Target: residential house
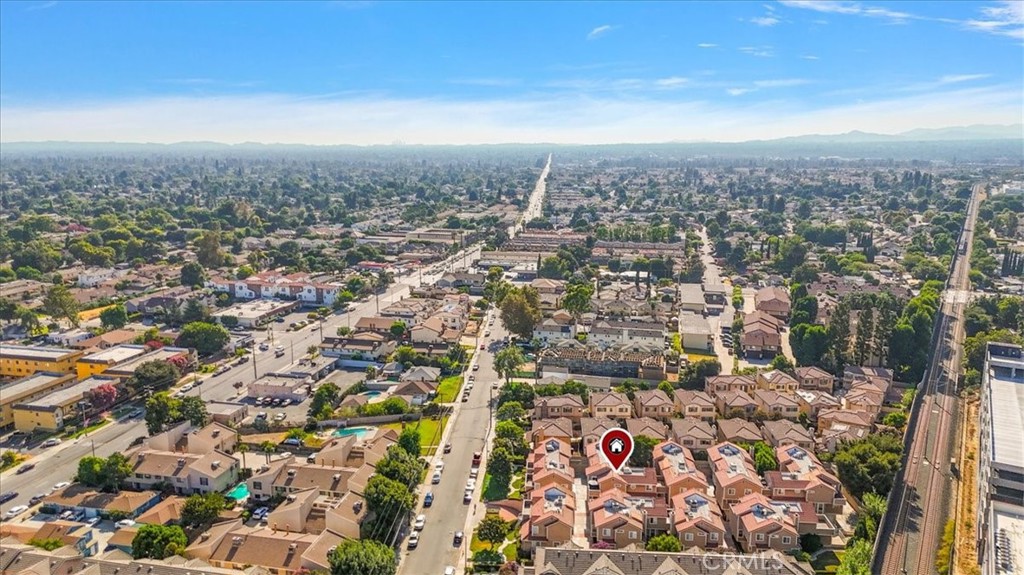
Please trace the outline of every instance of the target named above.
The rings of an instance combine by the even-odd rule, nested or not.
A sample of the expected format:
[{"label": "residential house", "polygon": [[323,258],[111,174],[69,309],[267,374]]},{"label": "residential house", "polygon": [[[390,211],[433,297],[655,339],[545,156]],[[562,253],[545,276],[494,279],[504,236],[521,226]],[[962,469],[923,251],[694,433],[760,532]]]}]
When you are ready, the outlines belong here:
[{"label": "residential house", "polygon": [[677,303],[680,311],[701,315],[705,312],[706,306],[706,300],[703,285],[695,283],[682,283],[677,285],[678,289]]},{"label": "residential house", "polygon": [[358,319],[353,328],[355,332],[362,332],[367,331],[376,333],[387,336],[391,335],[390,329],[395,320],[387,317],[363,317]]},{"label": "residential house", "polygon": [[745,316],[743,320],[743,331],[740,339],[743,355],[749,358],[770,359],[782,352],[782,341],[781,337],[782,323],[774,317],[763,312],[756,311]]},{"label": "residential house", "polygon": [[811,420],[816,421],[818,416],[822,410],[841,409],[841,402],[827,392],[802,390],[797,390],[796,397],[800,412],[807,414]]},{"label": "residential house", "polygon": [[864,438],[872,433],[874,418],[870,413],[859,411],[851,411],[843,409],[829,409],[820,411],[817,421],[817,427],[820,440],[828,451],[834,451],[836,446],[843,441],[851,441]]},{"label": "residential house", "polygon": [[765,440],[774,447],[798,446],[804,449],[813,449],[815,444],[814,435],[810,430],[803,426],[788,420],[777,420],[775,421],[766,421],[762,424]]},{"label": "residential house", "polygon": [[886,391],[893,381],[893,371],[882,367],[852,366],[845,366],[842,381],[844,388],[850,388],[856,380],[862,380],[872,378],[878,378],[887,382]]},{"label": "residential house", "polygon": [[599,320],[589,329],[587,343],[602,349],[617,348],[621,346],[625,348],[654,348],[663,349],[665,341],[665,329],[663,324],[634,322],[625,322],[605,320]]},{"label": "residential house", "polygon": [[835,378],[828,372],[816,366],[806,366],[796,368],[795,373],[801,390],[819,391],[831,394],[834,388],[834,382]]},{"label": "residential house", "polygon": [[585,345],[570,339],[542,350],[538,355],[537,365],[543,375],[551,372],[558,373],[600,376],[623,379],[639,379],[659,381],[665,378],[666,363],[663,343],[647,345],[636,343],[621,344],[620,347],[603,349],[595,345]]},{"label": "residential house", "polygon": [[774,551],[767,551],[755,561],[742,562],[742,566],[737,567],[737,557],[735,552],[719,554],[702,550],[688,550],[684,544],[684,551],[677,553],[653,552],[631,548],[627,553],[622,550],[581,549],[577,547],[539,548],[535,550],[533,561],[537,575],[680,575],[684,574],[719,575],[808,575],[812,573],[806,563],[798,563],[788,556]]},{"label": "residential house", "polygon": [[631,418],[626,420],[626,427],[630,434],[635,438],[641,436],[651,437],[655,439],[664,440],[668,438],[668,429],[667,425],[657,420],[647,417],[640,418]]},{"label": "residential house", "polygon": [[679,419],[671,419],[672,439],[693,452],[704,452],[718,441],[716,431],[708,421],[690,417]]},{"label": "residential house", "polygon": [[392,392],[392,396],[402,398],[408,404],[413,406],[422,405],[428,402],[436,391],[437,383],[421,381],[406,381],[398,385]]},{"label": "residential house", "polygon": [[0,377],[10,377],[23,378],[38,372],[44,372],[60,374],[74,373],[76,362],[84,355],[82,351],[51,347],[12,345],[14,344],[0,344]]},{"label": "residential house", "polygon": [[480,273],[456,272],[447,272],[435,282],[436,287],[456,289],[466,288],[471,294],[478,295],[483,293],[483,289],[486,282],[486,274]]},{"label": "residential house", "polygon": [[525,470],[525,482],[533,491],[542,490],[555,486],[561,489],[571,491],[573,486],[573,469],[571,465],[571,445],[569,440],[555,439],[548,439],[536,443],[533,451],[529,454]]},{"label": "residential house", "polygon": [[152,450],[170,452],[181,452],[202,455],[215,451],[230,453],[234,451],[238,443],[238,435],[237,431],[225,425],[215,422],[198,429],[194,428],[189,422],[183,422],[146,440],[146,447]]},{"label": "residential house", "polygon": [[111,367],[124,363],[148,353],[150,349],[143,345],[124,344],[97,351],[81,357],[76,363],[76,373],[79,380],[84,380],[92,376],[101,374]]},{"label": "residential house", "polygon": [[181,453],[143,449],[132,455],[129,461],[132,468],[132,473],[125,482],[135,490],[156,488],[165,485],[179,495],[201,494],[225,491],[238,482],[239,463],[230,454],[216,450],[202,455],[190,453]]},{"label": "residential house", "polygon": [[776,416],[786,418],[795,421],[799,415],[799,405],[796,396],[769,390],[759,389],[754,392],[753,397],[758,407],[758,409],[772,416]]},{"label": "residential house", "polygon": [[560,295],[565,293],[566,289],[566,282],[562,280],[557,280],[545,278],[536,278],[531,283],[531,287],[537,290],[538,294],[545,294]]},{"label": "residential house", "polygon": [[583,417],[580,421],[582,441],[582,445],[584,449],[588,446],[595,444],[599,442],[604,433],[610,429],[619,428],[619,424],[614,420],[607,417]]},{"label": "residential house", "polygon": [[527,435],[529,441],[536,445],[538,445],[548,440],[552,439],[564,442],[567,446],[573,438],[573,422],[567,418],[562,417],[553,419],[533,419],[531,429]]},{"label": "residential house", "polygon": [[869,414],[873,422],[877,419],[881,411],[885,396],[884,381],[873,378],[869,380],[857,380],[853,384],[841,398],[843,409],[850,411],[857,411]]},{"label": "residential house", "polygon": [[773,316],[784,321],[788,319],[791,311],[791,302],[789,292],[781,287],[771,286],[767,286],[757,291],[755,295],[755,309]]},{"label": "residential house", "polygon": [[780,370],[771,370],[766,372],[759,372],[755,377],[756,385],[758,389],[775,391],[780,393],[793,394],[800,386],[799,382],[794,378],[788,374]]},{"label": "residential house", "polygon": [[530,505],[523,510],[524,520],[521,524],[519,535],[521,549],[526,552],[530,552],[537,547],[546,547],[563,545],[571,541],[574,525],[574,516],[577,503],[572,490],[551,487],[546,489],[536,489],[531,492]]},{"label": "residential house", "polygon": [[695,489],[705,493],[709,491],[709,483],[703,472],[698,470],[691,451],[683,445],[674,441],[665,441],[655,446],[653,450],[653,460],[659,476],[667,491],[667,495],[670,499],[681,493]]},{"label": "residential house", "polygon": [[750,394],[756,387],[756,383],[753,377],[746,375],[719,375],[706,378],[705,389],[705,393],[712,398],[716,398],[718,395],[727,391],[740,391]]},{"label": "residential house", "polygon": [[816,513],[827,513],[831,514],[842,513],[845,503],[845,499],[842,494],[842,485],[838,478],[827,470],[814,454],[811,448],[792,445],[776,447],[776,457],[779,462],[779,470],[766,472],[765,476],[768,492],[773,499],[781,501],[792,500],[808,503],[813,506]]},{"label": "residential house", "polygon": [[664,391],[658,389],[648,390],[636,391],[634,395],[634,413],[639,417],[645,417],[668,420],[674,414],[674,407],[673,402]]},{"label": "residential house", "polygon": [[754,422],[748,420],[737,418],[732,418],[728,419],[722,419],[717,422],[717,436],[719,441],[748,444],[752,444],[764,440],[761,431]]},{"label": "residential house", "polygon": [[628,399],[625,394],[617,392],[599,392],[590,394],[590,412],[592,416],[596,418],[627,419],[632,416],[632,407]]},{"label": "residential house", "polygon": [[572,320],[566,321],[561,321],[554,318],[545,318],[534,328],[533,337],[545,345],[552,344],[570,339],[576,338],[576,324]]},{"label": "residential house", "polygon": [[[195,543],[185,550],[190,556],[202,559],[217,567],[237,569],[246,569],[254,565],[260,566],[276,575],[295,575],[307,569],[302,557],[307,550],[317,539],[317,535],[295,533],[263,527],[251,527],[240,526],[222,534],[216,542],[205,540],[200,536],[199,541],[206,545],[200,546]],[[209,555],[200,550],[213,548]]]},{"label": "residential house", "polygon": [[708,449],[708,456],[712,469],[712,479],[715,490],[715,497],[721,508],[726,509],[731,505],[752,494],[761,494],[763,486],[754,466],[754,462],[749,454],[731,442],[722,442]]},{"label": "residential house", "polygon": [[68,372],[64,373],[41,371],[14,381],[3,386],[0,396],[0,428],[6,428],[15,424],[15,415],[14,408],[16,404],[28,403],[32,401],[49,395],[60,390],[68,389],[76,385],[76,379],[74,373]]},{"label": "residential house", "polygon": [[135,330],[127,329],[117,329],[95,336],[90,336],[65,345],[76,349],[87,350],[97,349],[102,350],[134,342],[141,333]]},{"label": "residential house", "polygon": [[684,349],[707,351],[713,350],[714,334],[707,319],[702,315],[691,313],[681,313],[678,317],[678,326],[681,340],[681,344]]},{"label": "residential house", "polygon": [[734,417],[736,413],[742,412],[742,417],[751,417],[756,411],[758,406],[756,401],[744,391],[727,391],[720,394],[716,398],[716,407],[722,417]]},{"label": "residential house", "polygon": [[671,499],[674,521],[674,531],[678,537],[683,549],[690,549],[695,546],[704,549],[716,549],[726,547],[726,529],[721,509],[716,501],[705,490],[697,489],[691,489],[675,494]]},{"label": "residential house", "polygon": [[800,548],[797,519],[786,504],[777,504],[759,492],[754,492],[729,505],[727,516],[732,536],[743,552],[752,553],[762,550],[770,549],[785,552]]},{"label": "residential house", "polygon": [[633,544],[642,544],[645,539],[645,517],[641,510],[627,501],[628,495],[621,490],[613,488],[601,493],[598,497],[587,501],[588,515],[588,531],[592,542],[600,541],[620,549]]},{"label": "residential house", "polygon": [[179,496],[173,495],[165,498],[155,505],[135,518],[136,522],[142,524],[164,525],[175,524],[179,523],[186,498]]},{"label": "residential house", "polygon": [[534,402],[534,417],[541,419],[548,419],[561,417],[570,419],[573,423],[579,423],[587,411],[587,406],[579,395],[571,394],[561,394],[563,395],[540,397],[536,398]]},{"label": "residential house", "polygon": [[400,377],[400,382],[416,382],[435,383],[439,380],[441,372],[439,368],[427,366],[416,366],[403,373]]},{"label": "residential house", "polygon": [[716,406],[713,398],[707,392],[679,389],[673,391],[674,408],[676,412],[685,418],[694,418],[701,419],[710,423],[716,419]]},{"label": "residential house", "polygon": [[376,331],[357,331],[346,337],[327,336],[319,345],[320,353],[326,357],[336,357],[342,359],[381,361],[387,358],[396,348],[396,343],[390,333],[386,335]]},{"label": "residential house", "polygon": [[82,513],[89,517],[120,515],[131,518],[137,517],[157,504],[161,499],[160,492],[149,490],[133,491],[123,490],[117,493],[105,493],[76,482],[55,491],[45,496],[42,502],[44,506],[58,510],[58,513],[64,511],[72,511],[76,513]]}]

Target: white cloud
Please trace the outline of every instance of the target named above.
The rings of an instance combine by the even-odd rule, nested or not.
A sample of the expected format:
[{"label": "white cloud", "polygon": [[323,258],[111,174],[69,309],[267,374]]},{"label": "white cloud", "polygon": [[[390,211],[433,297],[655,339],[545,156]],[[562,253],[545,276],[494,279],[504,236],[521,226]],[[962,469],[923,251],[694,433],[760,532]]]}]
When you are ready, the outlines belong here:
[{"label": "white cloud", "polygon": [[754,89],[750,88],[731,88],[726,90],[727,93],[732,96],[738,96],[754,91]]},{"label": "white cloud", "polygon": [[719,45],[712,43],[701,43],[697,44],[698,49],[699,48],[705,48],[703,49],[714,48],[718,46]]},{"label": "white cloud", "polygon": [[763,80],[755,81],[753,84],[758,88],[776,88],[791,87],[809,84],[811,80],[796,78],[789,78],[787,79],[781,79]]},{"label": "white cloud", "polygon": [[752,18],[749,21],[759,26],[766,27],[770,27],[774,26],[781,21],[773,16],[766,16],[762,17],[758,17]]},{"label": "white cloud", "polygon": [[966,82],[988,78],[992,74],[962,74],[960,75],[947,75],[943,76],[938,80],[939,84],[952,84]]},{"label": "white cloud", "polygon": [[[1022,97],[1018,84],[930,91],[911,94],[892,94],[886,99],[848,105],[810,106],[805,102],[740,98],[697,100],[649,98],[641,90],[630,94],[551,94],[512,99],[455,100],[434,98],[395,98],[382,95],[324,97],[277,94],[207,97],[179,97],[58,104],[28,104],[4,102],[0,109],[3,141],[94,141],[161,142],[199,141],[328,144],[387,144],[399,140],[412,144],[466,144],[508,142],[598,143],[710,139],[726,141],[772,138],[811,133],[838,133],[855,130],[895,134],[909,129],[976,124],[1006,124],[1019,122]],[[731,88],[728,93],[738,96],[758,88],[752,86]]]},{"label": "white cloud", "polygon": [[660,87],[669,88],[681,86],[689,82],[688,78],[676,76],[671,76],[673,77],[662,78],[655,81],[655,85]]},{"label": "white cloud", "polygon": [[449,80],[450,84],[487,87],[509,87],[517,85],[521,83],[520,79],[512,78],[482,77],[480,78],[457,78]]},{"label": "white cloud", "polygon": [[606,34],[615,28],[611,25],[602,25],[593,29],[589,32],[587,36],[587,40],[593,40],[598,38]]},{"label": "white cloud", "polygon": [[848,15],[854,15],[888,19],[896,22],[919,18],[908,13],[878,7],[864,6],[856,2],[833,0],[779,0],[779,3],[787,7],[805,9],[823,13],[832,13]]},{"label": "white cloud", "polygon": [[737,48],[739,51],[746,54],[757,57],[769,58],[775,56],[774,48],[770,46],[746,46]]},{"label": "white cloud", "polygon": [[972,19],[964,22],[965,27],[972,30],[1024,40],[1024,2],[1017,0],[1005,0],[995,5],[981,8],[982,19]]},{"label": "white cloud", "polygon": [[821,59],[818,56],[814,55],[802,55],[801,58],[807,60],[812,60],[812,61]]}]

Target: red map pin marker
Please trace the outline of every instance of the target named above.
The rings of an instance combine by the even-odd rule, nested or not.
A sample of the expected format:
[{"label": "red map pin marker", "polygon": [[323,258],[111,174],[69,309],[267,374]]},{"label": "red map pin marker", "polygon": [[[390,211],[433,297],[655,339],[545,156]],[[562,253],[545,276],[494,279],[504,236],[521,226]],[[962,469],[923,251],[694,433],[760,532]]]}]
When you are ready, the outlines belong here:
[{"label": "red map pin marker", "polygon": [[606,431],[602,436],[599,443],[601,453],[616,472],[620,470],[630,457],[634,448],[634,442],[632,436],[627,430],[619,428],[614,428]]}]

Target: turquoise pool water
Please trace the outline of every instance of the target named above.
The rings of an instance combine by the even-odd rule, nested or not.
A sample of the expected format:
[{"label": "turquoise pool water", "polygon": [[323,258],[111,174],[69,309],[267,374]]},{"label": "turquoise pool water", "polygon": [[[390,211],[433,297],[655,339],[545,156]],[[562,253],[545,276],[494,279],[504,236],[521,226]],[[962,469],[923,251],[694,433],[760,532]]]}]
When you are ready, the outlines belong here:
[{"label": "turquoise pool water", "polygon": [[237,501],[243,500],[249,496],[249,491],[246,483],[241,483],[236,485],[233,489],[226,494],[226,497]]},{"label": "turquoise pool water", "polygon": [[360,394],[366,396],[371,397],[375,397],[380,395],[383,393],[380,391],[368,391]]},{"label": "turquoise pool water", "polygon": [[332,435],[336,437],[355,436],[359,439],[361,439],[375,431],[375,428],[369,427],[352,427],[350,428],[345,428],[334,431]]}]

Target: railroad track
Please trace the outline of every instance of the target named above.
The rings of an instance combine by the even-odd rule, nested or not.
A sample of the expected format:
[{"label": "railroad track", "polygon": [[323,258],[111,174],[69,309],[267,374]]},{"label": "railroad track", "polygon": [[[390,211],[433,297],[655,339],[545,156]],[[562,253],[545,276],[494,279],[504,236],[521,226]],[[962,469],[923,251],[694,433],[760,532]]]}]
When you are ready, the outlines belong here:
[{"label": "railroad track", "polygon": [[932,575],[935,571],[935,561],[950,503],[949,455],[952,451],[958,405],[955,384],[959,366],[963,333],[962,317],[966,302],[958,295],[968,288],[969,256],[973,241],[973,229],[983,187],[979,185],[975,189],[968,207],[967,217],[938,314],[935,328],[937,333],[933,353],[919,395],[919,403],[905,468],[893,487],[894,496],[882,525],[881,558],[875,557],[875,567],[882,575]]}]

